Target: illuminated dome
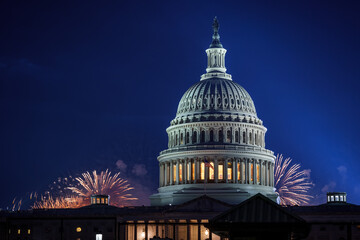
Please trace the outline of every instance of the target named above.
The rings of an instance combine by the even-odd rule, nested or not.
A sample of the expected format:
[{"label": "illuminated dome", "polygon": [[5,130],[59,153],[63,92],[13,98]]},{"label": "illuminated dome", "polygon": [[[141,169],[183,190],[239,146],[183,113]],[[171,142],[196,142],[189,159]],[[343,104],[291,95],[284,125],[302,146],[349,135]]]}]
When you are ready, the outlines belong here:
[{"label": "illuminated dome", "polygon": [[230,80],[221,78],[208,78],[210,79],[203,80],[195,84],[188,89],[183,96],[180,101],[177,112],[176,119],[180,119],[193,118],[194,115],[219,114],[223,114],[225,116],[248,116],[257,118],[256,111],[253,101],[246,90],[238,84]]},{"label": "illuminated dome", "polygon": [[215,17],[213,27],[214,31],[212,43],[206,51],[207,55],[207,64],[206,73],[201,76],[200,81],[189,88],[180,100],[175,118],[171,121],[170,126],[166,129],[168,136],[168,149],[162,151],[158,157],[160,172],[160,179],[159,193],[155,194],[150,197],[152,205],[180,204],[205,194],[216,199],[232,204],[237,204],[256,194],[261,193],[276,201],[277,196],[274,191],[274,165],[275,157],[272,151],[265,148],[265,134],[267,130],[257,115],[253,100],[245,89],[232,80],[232,76],[226,72],[225,61],[226,50],[222,46],[218,32],[219,24]]}]

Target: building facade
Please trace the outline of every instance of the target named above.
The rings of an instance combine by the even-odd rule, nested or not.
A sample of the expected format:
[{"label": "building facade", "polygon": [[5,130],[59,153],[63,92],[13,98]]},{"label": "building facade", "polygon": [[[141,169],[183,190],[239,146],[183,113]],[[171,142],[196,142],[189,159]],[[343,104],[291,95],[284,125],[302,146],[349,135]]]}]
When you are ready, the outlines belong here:
[{"label": "building facade", "polygon": [[205,194],[219,200],[232,204],[237,204],[258,193],[262,193],[275,201],[277,197],[274,191],[274,163],[275,157],[272,151],[265,148],[265,134],[267,130],[264,126],[262,120],[258,118],[253,100],[244,88],[232,80],[232,76],[226,73],[225,60],[226,49],[224,49],[220,41],[219,31],[219,23],[215,17],[213,25],[214,32],[211,45],[206,51],[207,55],[207,64],[206,73],[201,76],[200,82],[196,83],[187,90],[179,102],[176,117],[171,121],[171,125],[167,128],[168,138],[168,149],[161,152],[158,158],[160,173],[160,177],[158,193],[151,196],[151,205],[158,206],[172,204],[180,204]]}]

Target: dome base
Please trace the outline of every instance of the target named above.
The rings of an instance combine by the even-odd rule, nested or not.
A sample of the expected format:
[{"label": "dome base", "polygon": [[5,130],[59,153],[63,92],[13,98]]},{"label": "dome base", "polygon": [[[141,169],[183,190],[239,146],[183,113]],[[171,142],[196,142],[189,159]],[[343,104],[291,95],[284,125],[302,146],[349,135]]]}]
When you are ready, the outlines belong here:
[{"label": "dome base", "polygon": [[[276,202],[277,196],[273,189],[274,188],[264,187],[254,186],[246,186],[246,190],[242,188],[227,188],[223,187],[215,189],[211,189],[199,188],[195,187],[180,189],[182,190],[175,189],[172,191],[167,187],[166,191],[161,191],[159,188],[159,193],[150,196],[151,206],[177,205],[181,204],[204,195],[206,195],[210,197],[226,203],[235,205],[240,203],[244,201],[254,195],[260,192],[267,197],[275,202]],[[203,184],[197,184],[203,186]]]}]

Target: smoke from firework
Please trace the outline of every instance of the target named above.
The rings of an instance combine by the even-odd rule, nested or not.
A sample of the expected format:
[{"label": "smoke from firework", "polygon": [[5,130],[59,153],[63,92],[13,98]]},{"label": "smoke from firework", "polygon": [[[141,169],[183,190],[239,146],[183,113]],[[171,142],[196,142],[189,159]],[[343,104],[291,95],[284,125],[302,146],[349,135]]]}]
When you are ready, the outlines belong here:
[{"label": "smoke from firework", "polygon": [[282,155],[277,155],[275,162],[274,176],[275,182],[275,187],[280,199],[280,205],[303,205],[308,203],[312,196],[308,195],[308,190],[314,185],[310,182],[309,175],[309,170],[300,170],[300,164],[291,164],[292,161],[289,157],[284,160]]}]

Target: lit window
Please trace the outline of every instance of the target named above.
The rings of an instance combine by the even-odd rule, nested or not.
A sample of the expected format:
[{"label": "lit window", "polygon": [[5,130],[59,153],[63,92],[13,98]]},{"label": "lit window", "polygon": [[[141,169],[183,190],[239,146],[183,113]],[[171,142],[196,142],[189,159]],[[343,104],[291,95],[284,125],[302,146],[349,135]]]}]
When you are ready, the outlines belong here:
[{"label": "lit window", "polygon": [[205,163],[203,162],[201,162],[200,167],[200,179],[203,180],[205,179]]},{"label": "lit window", "polygon": [[102,240],[102,234],[96,234],[96,240]]},{"label": "lit window", "polygon": [[232,180],[232,163],[230,162],[228,162],[227,176],[228,180]]},{"label": "lit window", "polygon": [[240,180],[241,180],[241,176],[240,167],[240,163],[237,163],[237,179]]},{"label": "lit window", "polygon": [[173,165],[173,181],[175,184],[176,180],[176,165]]},{"label": "lit window", "polygon": [[105,204],[108,204],[108,198],[105,198]]},{"label": "lit window", "polygon": [[21,230],[19,228],[17,231],[18,234],[21,234]]},{"label": "lit window", "polygon": [[104,198],[101,198],[101,203],[104,204]]},{"label": "lit window", "polygon": [[212,181],[214,178],[214,163],[212,162],[210,162],[211,167],[209,167],[209,177]]},{"label": "lit window", "polygon": [[224,167],[223,169],[223,164],[219,164],[218,167],[218,178],[219,180],[223,180],[223,173]]},{"label": "lit window", "polygon": [[179,181],[182,182],[182,165],[180,162],[179,167]]},{"label": "lit window", "polygon": [[97,204],[100,204],[100,198],[97,198]]},{"label": "lit window", "polygon": [[191,163],[191,177],[193,181],[195,178],[195,163]]},{"label": "lit window", "polygon": [[257,179],[257,183],[261,182],[260,181],[260,167],[257,163],[256,165]]},{"label": "lit window", "polygon": [[29,234],[31,234],[31,230],[29,228],[27,232]]},{"label": "lit window", "polygon": [[340,196],[340,201],[343,201],[343,196]]},{"label": "lit window", "polygon": [[77,227],[76,230],[76,232],[81,232],[82,231],[81,227]]},{"label": "lit window", "polygon": [[333,203],[334,200],[334,196],[331,196],[331,200]]}]

